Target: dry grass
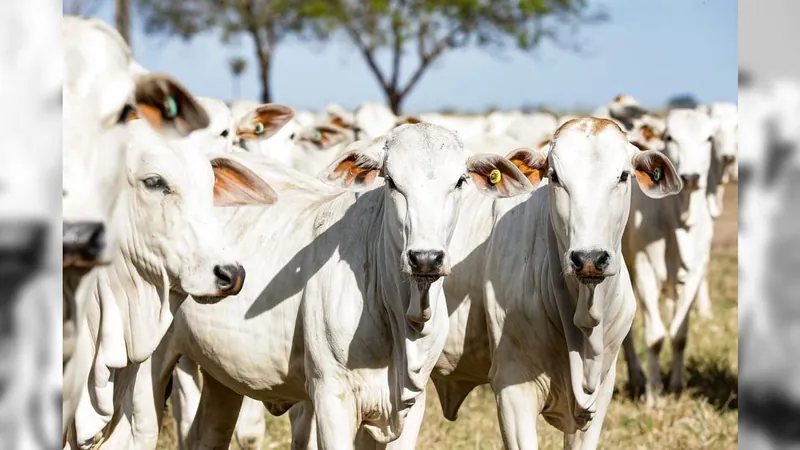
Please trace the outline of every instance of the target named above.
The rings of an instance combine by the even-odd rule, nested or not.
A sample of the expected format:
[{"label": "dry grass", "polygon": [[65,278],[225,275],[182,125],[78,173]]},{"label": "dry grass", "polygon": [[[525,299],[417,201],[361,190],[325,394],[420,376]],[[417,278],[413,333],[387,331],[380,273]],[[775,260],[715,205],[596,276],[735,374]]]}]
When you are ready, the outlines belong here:
[{"label": "dry grass", "polygon": [[[713,321],[702,322],[696,315],[691,325],[687,357],[687,389],[680,398],[668,397],[658,409],[651,410],[625,397],[626,370],[622,357],[618,366],[617,391],[604,425],[600,448],[607,449],[677,450],[682,449],[737,449],[738,403],[738,314],[737,235],[738,195],[734,184],[726,193],[724,214],[717,223],[709,281],[715,317]],[[488,386],[478,389],[464,402],[457,422],[449,422],[443,418],[436,394],[430,384],[427,410],[418,445],[420,449],[502,449],[495,410],[495,401]],[[290,449],[288,416],[277,418],[268,416],[268,440],[264,449]],[[562,435],[540,419],[538,426],[541,449],[559,449],[562,444]],[[176,449],[174,423],[169,419],[162,434],[159,449]],[[635,324],[640,352],[643,348],[640,317]],[[666,368],[671,355],[668,346],[662,353],[662,367]]]}]

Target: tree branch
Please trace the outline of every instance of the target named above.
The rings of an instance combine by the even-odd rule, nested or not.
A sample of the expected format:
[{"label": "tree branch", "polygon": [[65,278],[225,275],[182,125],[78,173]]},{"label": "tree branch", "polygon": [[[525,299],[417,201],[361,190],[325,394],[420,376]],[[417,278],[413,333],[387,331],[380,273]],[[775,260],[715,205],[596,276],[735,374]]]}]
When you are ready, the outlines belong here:
[{"label": "tree branch", "polygon": [[391,90],[395,91],[397,90],[399,81],[401,60],[403,43],[402,38],[402,19],[397,11],[393,11],[392,18],[392,33],[394,38],[392,68]]},{"label": "tree branch", "polygon": [[[412,75],[404,88],[399,93],[400,97],[405,96],[419,81],[432,62],[440,56],[446,50],[452,47],[452,42],[458,33],[464,31],[460,25],[454,28],[441,39],[436,44],[428,53],[420,54],[420,64],[416,70]],[[419,49],[423,49],[421,45]]]}]

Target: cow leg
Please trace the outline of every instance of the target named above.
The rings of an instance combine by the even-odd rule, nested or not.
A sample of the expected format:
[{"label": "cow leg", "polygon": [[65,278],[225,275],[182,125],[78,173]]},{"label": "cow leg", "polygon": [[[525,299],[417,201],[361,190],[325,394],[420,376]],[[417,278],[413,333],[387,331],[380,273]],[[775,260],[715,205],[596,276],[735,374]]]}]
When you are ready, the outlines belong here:
[{"label": "cow leg", "polygon": [[646,396],[646,402],[648,406],[654,406],[656,394],[661,390],[661,377],[659,363],[659,357],[666,334],[666,330],[660,316],[659,305],[659,282],[656,274],[651,265],[646,260],[645,255],[640,253],[636,256],[637,261],[635,273],[635,287],[640,303],[643,307],[645,339],[647,350],[648,362]]},{"label": "cow leg", "polygon": [[177,425],[178,448],[181,450],[187,450],[186,441],[198,408],[200,402],[201,394],[200,390],[201,382],[200,373],[198,365],[185,356],[181,356],[173,372],[173,390],[177,395],[172,396],[172,412]]},{"label": "cow leg", "polygon": [[519,381],[518,376],[523,373],[527,373],[528,369],[517,365],[514,358],[509,358],[509,363],[501,363],[497,365],[502,370],[495,370],[494,363],[490,375],[490,383],[496,395],[497,411],[501,434],[506,450],[538,450],[538,439],[536,427],[537,419],[541,409],[538,397],[534,391],[533,383]]},{"label": "cow leg", "polygon": [[202,375],[203,384],[202,394],[196,415],[187,438],[187,447],[193,450],[228,450],[242,403],[243,396],[229,389],[203,370]]},{"label": "cow leg", "polygon": [[235,436],[239,447],[243,450],[260,450],[265,439],[266,435],[266,419],[265,415],[266,411],[263,403],[249,397],[244,397],[242,406],[236,426],[235,431]]},{"label": "cow leg", "polygon": [[290,408],[289,413],[292,437],[291,450],[316,450],[317,446],[316,427],[313,406],[310,402],[305,401],[296,404]]},{"label": "cow leg", "polygon": [[391,450],[413,450],[415,449],[425,411],[426,403],[427,390],[423,390],[410,410],[405,420],[402,433],[399,438],[385,445],[379,444],[375,447],[380,450],[384,449]]},{"label": "cow leg", "polygon": [[704,274],[698,290],[696,300],[698,309],[698,313],[701,319],[705,320],[709,320],[713,318],[713,313],[710,299],[708,282],[708,278],[707,274]]},{"label": "cow leg", "polygon": [[623,340],[623,345],[624,355],[628,372],[628,386],[631,395],[635,400],[645,393],[646,384],[647,380],[635,347],[635,338],[632,326],[628,333]]},{"label": "cow leg", "polygon": [[683,293],[677,306],[676,314],[670,326],[670,332],[673,357],[669,385],[670,391],[678,393],[682,390],[684,382],[683,369],[684,369],[685,349],[687,343],[689,322],[690,314],[693,301],[698,294],[698,290],[707,270],[707,264],[703,263],[696,270],[691,272],[688,279]]},{"label": "cow leg", "polygon": [[589,428],[585,431],[579,431],[573,434],[564,434],[564,450],[596,450],[598,446],[601,432],[605,417],[612,399],[616,376],[616,357],[613,362],[600,388],[597,400],[597,410],[590,424]]},{"label": "cow leg", "polygon": [[329,450],[354,450],[354,442],[358,428],[353,394],[343,382],[334,380],[329,382],[322,380],[314,380],[309,382],[309,394],[313,400],[317,429],[317,444],[320,449]]}]

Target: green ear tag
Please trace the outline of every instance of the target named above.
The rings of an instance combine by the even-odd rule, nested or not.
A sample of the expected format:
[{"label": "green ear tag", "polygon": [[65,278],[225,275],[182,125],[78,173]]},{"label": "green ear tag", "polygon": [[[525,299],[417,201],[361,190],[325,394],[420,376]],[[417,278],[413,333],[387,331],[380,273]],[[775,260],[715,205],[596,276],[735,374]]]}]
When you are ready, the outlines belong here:
[{"label": "green ear tag", "polygon": [[312,138],[312,140],[317,141],[321,141],[322,137],[321,131],[316,130]]},{"label": "green ear tag", "polygon": [[662,176],[662,169],[659,167],[658,167],[654,169],[653,174],[653,180],[657,182],[661,180]]},{"label": "green ear tag", "polygon": [[492,184],[496,184],[500,182],[502,178],[501,172],[497,169],[493,169],[490,174],[489,179]]},{"label": "green ear tag", "polygon": [[255,133],[258,135],[262,134],[264,132],[265,128],[263,124],[264,123],[258,122],[255,126]]},{"label": "green ear tag", "polygon": [[171,96],[167,96],[165,100],[165,110],[167,119],[172,119],[176,117],[178,112],[178,108],[175,99]]}]

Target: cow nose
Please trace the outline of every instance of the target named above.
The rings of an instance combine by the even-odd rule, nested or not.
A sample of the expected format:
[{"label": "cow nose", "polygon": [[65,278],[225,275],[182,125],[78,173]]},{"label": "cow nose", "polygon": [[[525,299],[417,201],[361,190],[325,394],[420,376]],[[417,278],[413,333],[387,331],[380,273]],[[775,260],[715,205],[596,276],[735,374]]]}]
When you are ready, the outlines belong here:
[{"label": "cow nose", "polygon": [[245,269],[240,265],[230,265],[219,265],[215,266],[213,272],[217,279],[216,282],[218,288],[221,294],[228,295],[236,295],[241,291],[245,278]]},{"label": "cow nose", "polygon": [[699,183],[700,175],[695,173],[693,174],[683,174],[680,176],[682,181],[683,181],[684,185],[692,187],[696,187]]},{"label": "cow nose", "polygon": [[70,222],[64,223],[63,230],[63,247],[64,267],[72,266],[83,267],[96,265],[105,247],[105,225],[101,222]]},{"label": "cow nose", "polygon": [[607,251],[601,250],[575,250],[570,253],[570,261],[576,274],[580,276],[604,276],[604,271],[608,268],[610,260],[610,255]]},{"label": "cow nose", "polygon": [[443,265],[445,255],[443,251],[437,250],[412,250],[408,252],[408,261],[413,273],[416,275],[431,275],[438,274]]}]

